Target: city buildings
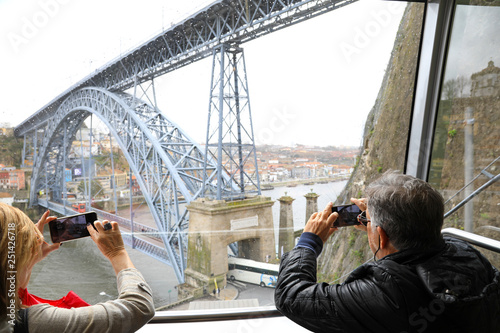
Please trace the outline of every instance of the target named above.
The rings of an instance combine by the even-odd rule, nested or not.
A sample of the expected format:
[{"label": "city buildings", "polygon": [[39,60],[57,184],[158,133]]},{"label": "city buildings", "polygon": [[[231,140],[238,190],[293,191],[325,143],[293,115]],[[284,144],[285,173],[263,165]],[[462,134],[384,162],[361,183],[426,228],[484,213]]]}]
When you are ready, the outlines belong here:
[{"label": "city buildings", "polygon": [[5,166],[2,164],[0,164],[0,188],[9,189],[22,190],[26,188],[25,173],[23,170],[19,170],[12,166]]}]

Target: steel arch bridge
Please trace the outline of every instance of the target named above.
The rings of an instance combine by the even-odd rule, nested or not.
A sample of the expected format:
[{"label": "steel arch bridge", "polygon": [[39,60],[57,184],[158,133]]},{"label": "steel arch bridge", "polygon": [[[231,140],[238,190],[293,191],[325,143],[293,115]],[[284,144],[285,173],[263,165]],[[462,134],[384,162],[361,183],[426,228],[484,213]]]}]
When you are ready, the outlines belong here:
[{"label": "steel arch bridge", "polygon": [[[35,197],[38,190],[46,187],[51,189],[54,196],[61,197],[60,188],[63,181],[65,164],[64,160],[75,136],[83,121],[91,114],[97,116],[108,128],[123,152],[139,184],[145,199],[150,208],[158,229],[158,236],[163,242],[178,279],[182,281],[186,247],[187,210],[180,205],[192,201],[200,195],[203,181],[204,153],[194,141],[176,125],[155,108],[131,95],[123,93],[112,93],[102,88],[86,87],[71,93],[62,103],[47,125],[40,150],[34,164],[34,170],[32,178],[31,196]],[[216,170],[211,160],[206,168]]]},{"label": "steel arch bridge", "polygon": [[[27,160],[26,151],[33,162],[33,174],[30,198],[31,203],[42,203],[37,197],[37,191],[46,188],[60,199],[64,182],[65,160],[73,138],[85,119],[92,114],[105,123],[121,148],[142,190],[159,230],[146,229],[162,241],[165,247],[148,243],[142,239],[135,239],[137,248],[173,266],[179,283],[184,282],[186,242],[184,232],[187,227],[188,215],[183,205],[195,199],[204,192],[217,193],[217,197],[225,197],[219,192],[238,192],[238,188],[232,182],[239,177],[241,184],[251,178],[241,168],[228,176],[229,167],[223,170],[221,156],[204,152],[177,126],[160,113],[155,102],[147,103],[137,98],[136,89],[160,76],[209,56],[220,56],[218,66],[224,67],[224,53],[229,54],[246,42],[345,6],[358,0],[216,0],[208,6],[97,70],[66,90],[15,128],[15,135],[24,137],[23,161]],[[219,119],[214,131],[207,134],[206,147],[218,146],[218,151],[229,151],[224,157],[241,166],[256,152],[251,127],[242,129],[239,119],[235,127],[227,115],[233,114],[237,120],[242,112],[250,112],[249,103],[238,103],[243,97],[237,85],[226,92],[233,66],[220,70],[219,80],[214,80],[217,71],[213,69],[210,107]],[[235,137],[231,131],[248,132],[253,148],[244,146],[239,133],[236,142],[222,143],[220,138]],[[234,82],[242,87],[247,87],[245,68],[235,71]],[[66,207],[47,200],[46,206],[66,214]],[[113,216],[124,224],[128,223],[133,230],[135,223]],[[122,91],[134,88],[134,95],[126,94]],[[246,155],[242,154],[244,148],[251,152]],[[257,165],[255,158],[255,170],[258,178]]]}]

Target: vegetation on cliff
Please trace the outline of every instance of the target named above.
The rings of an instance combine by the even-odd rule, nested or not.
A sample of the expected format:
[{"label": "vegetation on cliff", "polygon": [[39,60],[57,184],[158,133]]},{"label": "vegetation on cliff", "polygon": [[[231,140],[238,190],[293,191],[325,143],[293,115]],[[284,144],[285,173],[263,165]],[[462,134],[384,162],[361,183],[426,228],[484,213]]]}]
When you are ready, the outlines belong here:
[{"label": "vegetation on cliff", "polygon": [[9,166],[13,166],[20,167],[22,160],[23,142],[23,138],[18,138],[12,135],[0,135],[0,163]]}]

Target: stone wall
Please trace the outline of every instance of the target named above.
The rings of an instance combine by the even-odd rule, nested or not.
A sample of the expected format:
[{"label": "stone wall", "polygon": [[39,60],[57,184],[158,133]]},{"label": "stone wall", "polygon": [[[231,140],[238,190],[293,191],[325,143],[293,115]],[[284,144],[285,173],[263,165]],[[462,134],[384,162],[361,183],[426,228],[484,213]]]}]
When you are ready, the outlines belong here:
[{"label": "stone wall", "polygon": [[192,286],[197,287],[205,286],[208,290],[212,290],[215,284],[214,278],[222,289],[226,284],[226,274],[228,270],[228,253],[227,246],[238,241],[240,250],[240,257],[265,262],[267,258],[274,258],[276,253],[272,212],[272,206],[274,202],[269,197],[257,196],[243,200],[231,201],[198,199],[190,203],[188,207],[190,218],[189,224],[186,282]]}]

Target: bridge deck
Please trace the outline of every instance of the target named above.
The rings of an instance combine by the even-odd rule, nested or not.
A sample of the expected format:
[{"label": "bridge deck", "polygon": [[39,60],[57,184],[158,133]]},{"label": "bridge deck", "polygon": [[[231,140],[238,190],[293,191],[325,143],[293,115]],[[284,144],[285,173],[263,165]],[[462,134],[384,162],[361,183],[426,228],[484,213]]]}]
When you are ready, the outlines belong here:
[{"label": "bridge deck", "polygon": [[[118,222],[121,230],[123,239],[125,244],[150,256],[162,262],[171,266],[172,265],[164,246],[159,236],[159,231],[146,225],[134,221],[133,223],[134,233],[132,233],[132,224],[130,220],[98,209],[91,209],[95,211],[100,219],[114,221]],[[65,215],[72,215],[76,213],[71,208],[55,202],[39,199],[37,204],[58,213]]]},{"label": "bridge deck", "polygon": [[200,10],[172,27],[105,65],[66,90],[30,117],[16,127],[15,134],[21,136],[43,125],[58,108],[64,99],[72,92],[87,86],[101,87],[113,91],[123,91],[137,84],[148,81],[154,78],[212,55],[213,49],[224,43],[235,44],[241,44],[284,28],[342,7],[358,0],[269,0],[265,1],[225,0],[219,0]]}]

